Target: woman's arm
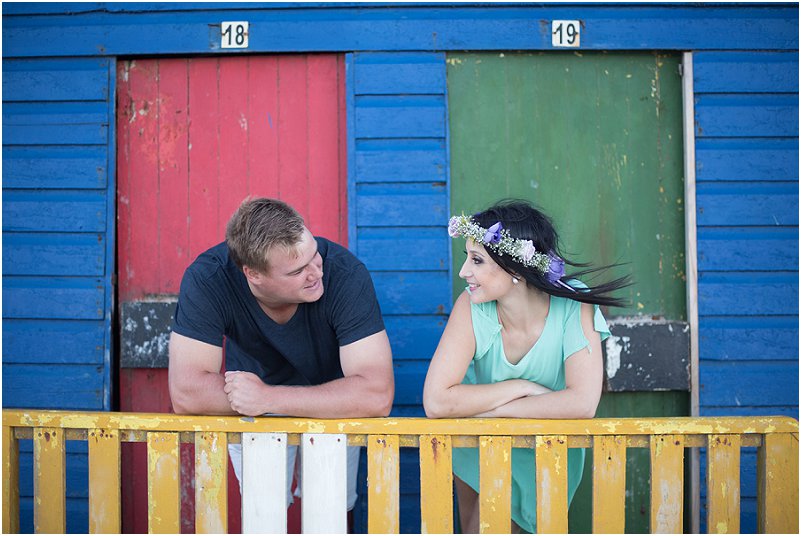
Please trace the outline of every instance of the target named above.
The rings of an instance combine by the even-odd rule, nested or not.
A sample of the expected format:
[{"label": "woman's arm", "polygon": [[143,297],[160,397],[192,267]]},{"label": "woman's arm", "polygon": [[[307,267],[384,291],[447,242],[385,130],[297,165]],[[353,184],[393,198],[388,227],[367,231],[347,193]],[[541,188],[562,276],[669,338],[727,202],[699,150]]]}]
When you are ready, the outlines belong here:
[{"label": "woman's arm", "polygon": [[590,418],[594,417],[601,395],[603,378],[603,365],[600,335],[594,328],[594,306],[587,304],[581,304],[581,322],[584,333],[590,345],[569,356],[565,363],[566,389],[517,399],[476,416],[483,417],[551,418]]},{"label": "woman's arm", "polygon": [[535,383],[524,380],[510,380],[491,384],[469,385],[461,383],[475,352],[475,338],[473,330],[469,299],[466,291],[457,299],[441,339],[433,357],[425,381],[423,395],[423,403],[427,416],[431,418],[462,417],[470,417],[496,408],[517,399],[543,392],[544,388]]}]

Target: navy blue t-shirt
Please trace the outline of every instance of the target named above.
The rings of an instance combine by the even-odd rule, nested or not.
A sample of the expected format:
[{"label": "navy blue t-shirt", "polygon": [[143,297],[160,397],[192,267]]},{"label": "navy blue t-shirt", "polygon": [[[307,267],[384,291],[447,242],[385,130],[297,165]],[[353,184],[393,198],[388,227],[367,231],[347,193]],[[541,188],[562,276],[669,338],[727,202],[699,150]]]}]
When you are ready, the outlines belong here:
[{"label": "navy blue t-shirt", "polygon": [[285,324],[276,323],[264,313],[248,286],[245,276],[230,257],[227,244],[223,242],[200,255],[187,269],[182,280],[172,330],[181,335],[217,346],[225,345],[226,369],[252,372],[271,385],[316,385],[343,377],[338,348],[382,331],[384,326],[372,281],[366,267],[347,249],[324,238],[316,238],[323,263],[323,296],[315,302],[299,304],[294,316]]}]

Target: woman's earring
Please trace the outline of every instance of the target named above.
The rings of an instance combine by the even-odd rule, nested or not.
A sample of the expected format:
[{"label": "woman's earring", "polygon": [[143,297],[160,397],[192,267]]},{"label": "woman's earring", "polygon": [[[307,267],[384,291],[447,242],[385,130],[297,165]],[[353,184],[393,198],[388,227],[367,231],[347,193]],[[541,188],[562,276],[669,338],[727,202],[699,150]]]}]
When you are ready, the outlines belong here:
[{"label": "woman's earring", "polygon": [[515,285],[519,283],[519,279],[515,277],[512,277],[513,284],[515,284]]}]

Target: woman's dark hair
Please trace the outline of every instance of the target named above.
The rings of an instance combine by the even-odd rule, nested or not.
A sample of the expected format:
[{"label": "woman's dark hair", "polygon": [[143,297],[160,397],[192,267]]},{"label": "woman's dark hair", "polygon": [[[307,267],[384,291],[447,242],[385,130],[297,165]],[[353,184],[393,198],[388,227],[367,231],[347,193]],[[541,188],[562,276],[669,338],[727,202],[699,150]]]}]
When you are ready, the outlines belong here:
[{"label": "woman's dark hair", "polygon": [[[532,241],[537,251],[545,253],[553,252],[564,260],[565,264],[584,269],[561,277],[561,281],[567,282],[571,279],[578,279],[582,276],[602,272],[617,265],[593,267],[589,264],[579,263],[566,258],[559,249],[559,238],[551,219],[540,210],[527,201],[516,199],[501,200],[487,209],[474,215],[473,220],[482,227],[487,229],[499,221],[513,238]],[[530,285],[537,288],[550,295],[569,298],[581,302],[599,305],[623,307],[627,305],[626,300],[610,295],[614,292],[631,284],[630,276],[627,275],[602,284],[580,288],[575,291],[553,284],[535,268],[527,267],[513,259],[510,255],[500,255],[488,246],[485,250],[495,262],[508,273],[521,277]]]}]

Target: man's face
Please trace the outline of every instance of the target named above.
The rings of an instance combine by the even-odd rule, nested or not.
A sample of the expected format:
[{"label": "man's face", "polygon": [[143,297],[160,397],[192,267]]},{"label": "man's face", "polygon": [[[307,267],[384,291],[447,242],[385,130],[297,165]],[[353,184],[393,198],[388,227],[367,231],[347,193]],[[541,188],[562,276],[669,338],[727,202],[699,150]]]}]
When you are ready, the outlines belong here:
[{"label": "man's face", "polygon": [[305,229],[295,249],[287,249],[278,245],[268,252],[268,268],[266,273],[258,272],[248,268],[245,272],[254,295],[266,306],[280,306],[295,303],[305,303],[317,301],[323,295],[322,266],[322,259],[317,250],[317,243],[310,231]]}]

